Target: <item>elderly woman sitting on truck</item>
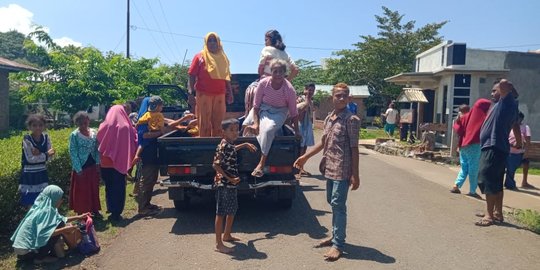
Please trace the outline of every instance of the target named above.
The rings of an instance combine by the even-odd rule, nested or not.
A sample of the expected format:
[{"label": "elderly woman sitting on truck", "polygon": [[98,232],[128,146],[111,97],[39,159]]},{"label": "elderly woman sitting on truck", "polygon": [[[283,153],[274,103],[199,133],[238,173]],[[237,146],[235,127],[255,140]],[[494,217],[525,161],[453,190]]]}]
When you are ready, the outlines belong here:
[{"label": "elderly woman sitting on truck", "polygon": [[296,106],[296,93],[294,88],[290,82],[284,78],[287,71],[287,64],[284,60],[273,59],[270,64],[272,76],[261,79],[255,91],[255,95],[253,109],[251,113],[253,117],[253,124],[247,128],[258,134],[257,139],[260,145],[262,154],[259,163],[251,174],[256,177],[263,177],[265,163],[273,141],[278,131],[280,131],[287,118],[290,117],[294,126],[295,134],[299,135],[298,120],[298,112]]}]

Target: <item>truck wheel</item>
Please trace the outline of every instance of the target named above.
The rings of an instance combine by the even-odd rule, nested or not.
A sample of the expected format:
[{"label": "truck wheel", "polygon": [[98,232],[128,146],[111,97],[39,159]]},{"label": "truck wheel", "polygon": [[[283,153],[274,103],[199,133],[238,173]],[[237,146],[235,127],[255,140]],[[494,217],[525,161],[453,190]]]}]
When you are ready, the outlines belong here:
[{"label": "truck wheel", "polygon": [[291,208],[292,206],[293,199],[292,198],[288,198],[286,199],[280,199],[277,203],[278,208],[287,210]]},{"label": "truck wheel", "polygon": [[186,197],[182,200],[176,200],[172,201],[174,202],[175,209],[178,211],[184,211],[188,209],[189,207],[189,198]]}]

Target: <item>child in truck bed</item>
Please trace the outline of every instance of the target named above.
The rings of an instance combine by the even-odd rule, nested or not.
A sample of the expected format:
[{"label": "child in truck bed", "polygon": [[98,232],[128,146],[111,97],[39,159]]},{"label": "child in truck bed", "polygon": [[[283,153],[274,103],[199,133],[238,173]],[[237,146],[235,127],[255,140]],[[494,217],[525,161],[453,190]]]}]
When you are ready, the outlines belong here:
[{"label": "child in truck bed", "polygon": [[[220,143],[217,147],[213,163],[213,167],[216,172],[215,183],[217,187],[216,194],[216,213],[215,224],[216,244],[215,251],[223,253],[231,253],[233,249],[224,245],[222,241],[229,242],[238,241],[239,239],[232,236],[231,233],[234,216],[238,208],[237,195],[237,186],[240,181],[238,170],[237,157],[237,151],[246,147],[250,152],[254,152],[258,149],[252,144],[248,143],[244,143],[237,145],[233,144],[239,135],[239,121],[235,119],[222,120],[222,127],[223,137]],[[225,219],[225,229],[223,232],[223,222]]]}]

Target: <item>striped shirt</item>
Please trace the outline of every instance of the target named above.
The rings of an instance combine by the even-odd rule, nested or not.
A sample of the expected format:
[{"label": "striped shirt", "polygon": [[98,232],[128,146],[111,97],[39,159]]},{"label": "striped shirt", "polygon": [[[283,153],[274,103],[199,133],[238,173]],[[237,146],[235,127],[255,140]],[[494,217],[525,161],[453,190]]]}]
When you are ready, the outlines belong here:
[{"label": "striped shirt", "polygon": [[271,77],[265,77],[267,78],[261,79],[255,91],[254,105],[252,106],[255,108],[260,108],[263,103],[270,106],[278,108],[288,107],[289,111],[289,117],[296,117],[298,113],[296,105],[296,93],[294,88],[288,80],[284,80],[281,89],[275,90],[271,85]]}]

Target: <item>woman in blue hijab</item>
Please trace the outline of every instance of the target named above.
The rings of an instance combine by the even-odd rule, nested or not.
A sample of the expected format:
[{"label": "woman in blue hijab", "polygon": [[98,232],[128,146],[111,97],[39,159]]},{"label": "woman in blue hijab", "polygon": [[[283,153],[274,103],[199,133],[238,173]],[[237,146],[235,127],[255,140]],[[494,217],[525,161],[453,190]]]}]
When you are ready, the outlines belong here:
[{"label": "woman in blue hijab", "polygon": [[58,208],[62,203],[63,192],[61,188],[55,185],[49,185],[40,193],[32,207],[20,223],[11,238],[14,250],[20,260],[29,260],[34,259],[35,263],[51,262],[56,261],[54,249],[55,244],[59,240],[61,235],[70,233],[78,228],[68,223],[77,220],[85,220],[89,213],[67,218],[58,212]]}]

